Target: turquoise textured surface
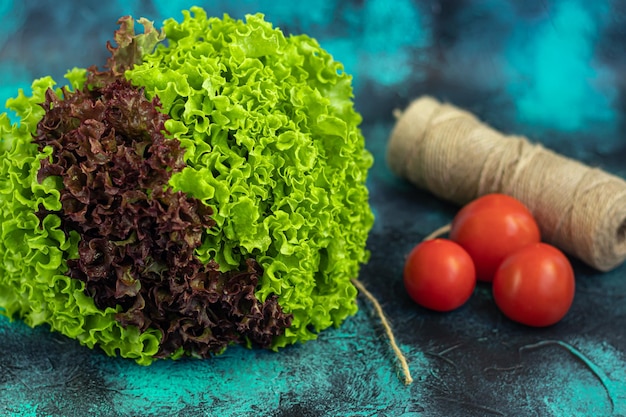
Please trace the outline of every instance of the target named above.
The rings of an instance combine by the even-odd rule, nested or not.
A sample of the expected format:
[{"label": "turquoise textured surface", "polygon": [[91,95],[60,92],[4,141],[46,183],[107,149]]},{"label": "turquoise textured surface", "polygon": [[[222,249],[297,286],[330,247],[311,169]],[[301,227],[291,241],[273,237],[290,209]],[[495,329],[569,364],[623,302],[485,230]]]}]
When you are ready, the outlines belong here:
[{"label": "turquoise textured surface", "polygon": [[562,322],[548,329],[529,329],[509,322],[496,310],[488,287],[480,285],[468,305],[450,314],[436,314],[416,307],[405,294],[401,278],[404,257],[419,240],[451,219],[457,208],[394,177],[384,162],[386,142],[394,122],[393,113],[421,94],[429,94],[469,109],[499,130],[527,135],[564,154],[626,178],[626,54],[626,3],[604,0],[438,2],[399,0],[284,2],[250,1],[160,1],[156,0],[57,2],[6,0],[0,3],[0,104],[39,77],[48,74],[59,80],[68,68],[104,62],[107,53],[104,47],[121,15],[144,16],[158,23],[169,17],[180,18],[180,10],[198,4],[217,17],[226,12],[237,18],[258,11],[287,33],[306,33],[317,39],[354,77],[356,107],[364,115],[363,130],[368,148],[376,158],[368,183],[376,219],[368,245],[373,255],[359,277],[380,300],[407,355],[415,381],[410,387],[401,384],[391,351],[367,300],[359,298],[360,311],[341,327],[322,332],[317,340],[286,348],[277,353],[236,348],[212,360],[161,361],[146,367],[85,348],[43,326],[32,329],[21,322],[0,318],[0,416],[403,416],[626,416],[626,266],[603,275],[574,260],[578,286],[573,308]]}]

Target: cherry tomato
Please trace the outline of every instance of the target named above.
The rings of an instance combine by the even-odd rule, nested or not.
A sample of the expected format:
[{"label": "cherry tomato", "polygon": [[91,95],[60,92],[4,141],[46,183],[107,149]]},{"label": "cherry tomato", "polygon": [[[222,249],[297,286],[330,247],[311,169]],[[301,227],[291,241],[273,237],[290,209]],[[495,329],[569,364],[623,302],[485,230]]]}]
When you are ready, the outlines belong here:
[{"label": "cherry tomato", "polygon": [[438,311],[450,311],[463,305],[470,297],[476,285],[475,270],[471,257],[461,246],[447,239],[434,239],[420,243],[412,250],[407,259],[404,270],[404,285],[410,297],[421,306]]},{"label": "cherry tomato", "polygon": [[482,281],[491,282],[498,267],[505,258],[524,246],[540,241],[540,233],[537,223],[529,210],[520,202],[514,198],[503,194],[488,194],[477,199],[464,206],[453,219],[449,235],[450,239],[461,245],[471,256],[475,264],[477,279]]},{"label": "cherry tomato", "polygon": [[504,260],[496,272],[492,286],[493,295],[497,306],[509,318],[520,323],[537,327],[549,326],[561,320],[567,313],[573,301],[575,289],[574,273],[571,264],[563,253],[553,246],[543,243],[536,243],[523,248]]}]

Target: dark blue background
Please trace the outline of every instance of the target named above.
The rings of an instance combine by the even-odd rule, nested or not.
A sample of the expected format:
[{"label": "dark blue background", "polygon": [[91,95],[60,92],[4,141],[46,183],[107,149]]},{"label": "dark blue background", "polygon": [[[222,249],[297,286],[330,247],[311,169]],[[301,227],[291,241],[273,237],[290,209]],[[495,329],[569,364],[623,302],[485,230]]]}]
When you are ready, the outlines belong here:
[{"label": "dark blue background", "polygon": [[238,18],[257,11],[288,33],[306,33],[316,38],[354,77],[356,107],[362,114],[367,147],[377,158],[368,181],[376,221],[368,243],[373,255],[359,277],[380,300],[409,359],[415,383],[407,388],[397,379],[392,356],[369,304],[360,299],[361,311],[339,328],[323,332],[318,340],[274,353],[231,348],[223,357],[205,361],[163,361],[146,368],[87,349],[43,327],[31,329],[21,323],[0,319],[0,414],[21,416],[230,415],[289,416],[593,416],[626,415],[626,266],[602,275],[574,260],[578,287],[572,310],[560,324],[547,329],[529,329],[507,321],[496,309],[487,286],[480,285],[468,305],[450,314],[436,314],[417,307],[406,297],[401,280],[403,261],[409,250],[427,234],[450,220],[458,208],[395,178],[384,163],[386,141],[393,125],[393,110],[402,108],[419,95],[429,94],[467,108],[496,128],[509,133],[524,134],[564,154],[626,177],[626,117],[626,2],[605,0],[453,1],[420,1],[398,0],[282,2],[256,1],[34,1],[0,1],[0,103],[44,74],[60,80],[67,69],[105,63],[107,52],[104,47],[121,15],[145,16],[158,24],[167,17],[181,18],[180,10],[196,3],[217,17],[226,12]]}]

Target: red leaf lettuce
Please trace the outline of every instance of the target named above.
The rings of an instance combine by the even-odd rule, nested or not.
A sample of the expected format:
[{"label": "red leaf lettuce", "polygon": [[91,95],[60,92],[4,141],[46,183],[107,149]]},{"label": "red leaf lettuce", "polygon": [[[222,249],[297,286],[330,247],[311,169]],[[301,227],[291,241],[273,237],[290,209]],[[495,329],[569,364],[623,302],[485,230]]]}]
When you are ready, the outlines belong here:
[{"label": "red leaf lettuce", "polygon": [[[39,213],[41,219],[52,213],[60,216],[65,232],[77,231],[81,237],[78,248],[79,259],[68,259],[69,276],[84,281],[86,293],[93,298],[98,308],[122,306],[116,318],[123,326],[133,325],[144,331],[150,327],[162,331],[163,337],[157,357],[167,357],[182,349],[195,355],[208,356],[223,349],[230,343],[247,343],[270,348],[273,338],[290,325],[291,317],[283,313],[274,295],[261,303],[254,294],[262,268],[252,259],[247,259],[245,270],[222,273],[215,261],[204,265],[193,253],[200,246],[203,232],[213,226],[212,210],[200,201],[167,186],[172,173],[181,171],[184,166],[179,140],[164,138],[164,124],[168,117],[159,111],[159,97],[148,100],[141,89],[116,76],[114,71],[99,72],[91,68],[85,87],[72,93],[64,88],[62,98],[49,89],[43,106],[45,113],[38,125],[34,140],[42,152],[46,146],[52,148],[51,158],[42,160],[38,178],[40,182],[49,176],[61,176],[64,187],[60,191],[61,211],[53,213],[42,208]],[[109,66],[114,69],[124,66],[110,59]]]}]

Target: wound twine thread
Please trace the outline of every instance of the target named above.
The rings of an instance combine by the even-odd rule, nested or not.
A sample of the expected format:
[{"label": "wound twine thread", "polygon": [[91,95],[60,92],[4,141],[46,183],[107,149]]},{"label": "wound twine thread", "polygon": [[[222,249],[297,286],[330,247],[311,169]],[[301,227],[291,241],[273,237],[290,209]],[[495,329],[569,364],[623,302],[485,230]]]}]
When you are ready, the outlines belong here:
[{"label": "wound twine thread", "polygon": [[473,114],[448,104],[443,104],[430,97],[422,97],[412,102],[399,117],[388,142],[387,163],[394,173],[441,198],[463,205],[480,196],[490,193],[502,193],[515,197],[527,206],[537,220],[543,239],[601,271],[608,271],[620,265],[626,258],[626,180],[558,154],[519,136],[507,136],[482,123]]}]

